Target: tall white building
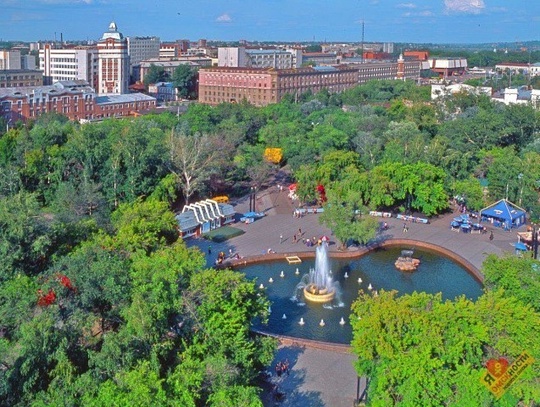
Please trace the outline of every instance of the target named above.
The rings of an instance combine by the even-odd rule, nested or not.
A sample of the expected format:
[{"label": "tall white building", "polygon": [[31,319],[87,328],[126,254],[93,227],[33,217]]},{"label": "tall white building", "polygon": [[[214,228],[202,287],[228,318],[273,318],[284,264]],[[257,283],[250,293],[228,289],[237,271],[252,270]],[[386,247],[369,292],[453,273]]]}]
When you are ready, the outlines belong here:
[{"label": "tall white building", "polygon": [[43,80],[45,85],[51,85],[56,82],[60,81],[83,80],[87,82],[94,88],[97,86],[97,48],[93,47],[77,47],[69,49],[54,49],[51,44],[47,44],[39,52],[39,68],[43,73]]},{"label": "tall white building", "polygon": [[114,20],[109,26],[108,30],[97,43],[98,57],[98,76],[97,93],[102,94],[119,94],[128,93],[129,77],[129,60],[127,40],[123,36],[118,30]]}]

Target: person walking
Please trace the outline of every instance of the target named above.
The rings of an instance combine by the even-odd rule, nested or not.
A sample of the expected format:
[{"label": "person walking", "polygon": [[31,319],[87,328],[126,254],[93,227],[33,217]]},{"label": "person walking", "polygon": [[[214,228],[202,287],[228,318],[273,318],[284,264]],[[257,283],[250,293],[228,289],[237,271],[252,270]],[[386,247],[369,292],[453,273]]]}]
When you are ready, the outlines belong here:
[{"label": "person walking", "polygon": [[494,238],[494,236],[493,231],[490,231],[489,241],[490,240],[491,242]]},{"label": "person walking", "polygon": [[408,231],[408,227],[406,223],[404,223],[403,226],[403,233],[409,232]]}]

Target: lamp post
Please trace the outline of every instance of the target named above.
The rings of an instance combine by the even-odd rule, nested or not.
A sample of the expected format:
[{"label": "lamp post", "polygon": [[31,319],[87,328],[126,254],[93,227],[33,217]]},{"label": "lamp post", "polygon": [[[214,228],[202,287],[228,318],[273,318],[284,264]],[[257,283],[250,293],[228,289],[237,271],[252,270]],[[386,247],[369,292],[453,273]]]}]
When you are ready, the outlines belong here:
[{"label": "lamp post", "polygon": [[536,224],[532,224],[532,229],[533,227],[532,234],[532,243],[533,259],[535,259],[535,261],[538,257],[538,231],[537,226]]},{"label": "lamp post", "polygon": [[522,205],[522,201],[523,185],[523,180],[522,182],[523,177],[523,173],[519,173],[518,175],[518,179],[520,184],[520,190],[519,203],[520,207]]},{"label": "lamp post", "polygon": [[256,197],[255,199],[256,193],[256,189],[253,185],[251,188],[250,186],[250,211],[253,212],[255,211],[255,203]]}]

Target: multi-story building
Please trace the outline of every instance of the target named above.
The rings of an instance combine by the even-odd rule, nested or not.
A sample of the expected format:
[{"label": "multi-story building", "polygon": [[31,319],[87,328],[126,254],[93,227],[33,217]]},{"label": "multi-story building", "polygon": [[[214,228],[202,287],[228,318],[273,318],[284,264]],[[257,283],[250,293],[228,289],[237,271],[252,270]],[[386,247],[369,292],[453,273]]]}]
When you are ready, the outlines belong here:
[{"label": "multi-story building", "polygon": [[141,94],[113,95],[96,95],[95,91],[85,81],[66,81],[53,84],[55,85],[21,88],[0,88],[0,117],[4,117],[9,124],[37,117],[44,113],[53,112],[61,113],[70,119],[80,121],[101,119],[111,117],[121,117],[135,115],[142,111],[149,110],[156,106],[156,99],[150,96]]},{"label": "multi-story building", "polygon": [[36,63],[36,59],[34,55],[22,55],[21,58],[21,69],[36,70],[37,68]]},{"label": "multi-story building", "polygon": [[45,44],[43,48],[39,50],[39,68],[43,73],[43,80],[45,85],[51,85],[56,82],[61,81],[69,81],[82,80],[88,82],[92,87],[97,88],[98,82],[98,57],[97,48],[89,46],[78,46],[73,48],[61,49],[54,48],[52,44]]},{"label": "multi-story building", "polygon": [[178,89],[173,86],[175,85],[171,82],[157,82],[159,83],[152,84],[148,86],[148,94],[149,94],[157,99],[157,101],[163,102],[167,102],[174,101],[178,100]]},{"label": "multi-story building", "polygon": [[183,47],[183,43],[175,42],[162,42],[160,45],[159,55],[159,59],[167,60],[168,59],[174,59],[180,57],[182,52],[187,52],[188,48],[184,50]]},{"label": "multi-story building", "polygon": [[495,70],[498,72],[510,72],[513,74],[518,74],[520,73],[525,75],[536,76],[540,74],[540,63],[521,63],[509,62],[500,63],[495,65]]},{"label": "multi-story building", "polygon": [[159,58],[160,50],[160,38],[153,36],[151,37],[127,37],[128,53],[130,60],[130,68],[132,69],[133,66],[138,64],[142,61],[149,59],[155,59]]},{"label": "multi-story building", "polygon": [[334,53],[315,52],[309,53],[303,53],[302,58],[302,64],[326,65],[333,65],[338,63],[338,55]]},{"label": "multi-story building", "polygon": [[457,57],[455,58],[429,58],[428,60],[430,67],[431,71],[438,73],[441,78],[445,78],[451,76],[464,74],[467,68],[467,58],[461,58]]},{"label": "multi-story building", "polygon": [[302,54],[300,50],[259,49],[247,49],[243,47],[224,47],[218,49],[218,66],[223,67],[239,67],[262,68],[287,69],[302,67]]},{"label": "multi-story building", "polygon": [[264,69],[219,67],[209,68],[202,68],[199,72],[199,102],[214,105],[226,102],[240,102],[244,100],[256,106],[263,106],[280,101],[287,93],[298,96],[308,91],[317,92],[326,89],[333,93],[340,92],[358,85],[358,67],[342,65],[333,67],[310,67],[295,69],[278,70],[271,68]]},{"label": "multi-story building", "polygon": [[421,63],[418,61],[410,61],[402,60],[397,62],[368,62],[357,64],[358,74],[358,83],[361,84],[373,80],[384,80],[403,79],[416,80],[420,78],[420,73]]},{"label": "multi-story building", "polygon": [[39,86],[43,86],[43,76],[41,71],[33,70],[27,70],[19,69],[17,70],[4,70],[0,71],[0,88],[18,87]]},{"label": "multi-story building", "polygon": [[98,61],[98,77],[97,92],[100,94],[123,94],[128,92],[129,78],[129,59],[127,41],[118,30],[114,20],[109,26],[108,30],[97,43]]},{"label": "multi-story building", "polygon": [[19,50],[15,50],[0,50],[0,70],[22,69],[21,64],[21,53]]}]

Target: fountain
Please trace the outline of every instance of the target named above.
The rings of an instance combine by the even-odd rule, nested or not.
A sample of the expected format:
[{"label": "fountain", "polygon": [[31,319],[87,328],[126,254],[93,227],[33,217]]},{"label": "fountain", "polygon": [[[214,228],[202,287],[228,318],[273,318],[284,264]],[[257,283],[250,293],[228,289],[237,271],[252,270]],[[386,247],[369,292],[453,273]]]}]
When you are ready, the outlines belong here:
[{"label": "fountain", "polygon": [[296,268],[295,274],[298,275],[300,273],[298,268]]},{"label": "fountain", "polygon": [[[404,273],[395,268],[394,263],[404,247],[396,247],[383,250],[375,250],[358,259],[348,259],[332,258],[329,248],[329,266],[332,270],[334,283],[339,282],[339,286],[332,301],[319,303],[304,299],[304,288],[309,282],[309,270],[315,268],[315,258],[304,260],[301,266],[297,264],[289,264],[285,261],[272,263],[264,262],[241,268],[249,280],[256,281],[256,288],[264,282],[264,289],[257,290],[258,294],[267,296],[271,304],[271,313],[267,313],[267,322],[262,318],[254,320],[253,327],[274,334],[314,340],[349,344],[352,340],[352,322],[361,323],[355,314],[351,319],[350,308],[352,303],[358,299],[360,290],[376,299],[377,294],[381,297],[381,290],[398,290],[400,294],[410,293],[414,291],[433,293],[442,292],[443,299],[452,299],[463,294],[468,298],[477,298],[482,292],[481,285],[461,267],[445,257],[415,247],[415,257],[421,258],[422,264],[415,273]],[[285,278],[279,278],[281,271],[285,273]],[[323,318],[325,327],[318,325]],[[274,280],[273,284],[268,283],[271,276]],[[349,279],[343,278],[346,271]],[[345,324],[340,324],[342,316]],[[281,319],[284,313],[287,319]],[[295,274],[297,267],[300,274]],[[370,283],[372,290],[367,290]],[[298,284],[303,280],[306,284]],[[363,313],[361,317],[365,320]]]},{"label": "fountain", "polygon": [[343,317],[342,316],[339,322],[340,325],[344,325],[345,323],[345,321]]},{"label": "fountain", "polygon": [[325,326],[325,323],[323,319],[322,318],[319,324],[322,328],[323,327]]},{"label": "fountain", "polygon": [[260,290],[264,289],[264,285],[261,283],[259,287],[259,289],[262,289]]},{"label": "fountain", "polygon": [[348,278],[349,277],[348,272],[345,272],[344,277],[344,278]]},{"label": "fountain", "polygon": [[283,269],[280,274],[280,277],[284,278],[285,276]]},{"label": "fountain", "polygon": [[269,283],[273,283],[274,279],[273,281],[273,278],[270,277],[269,279]]},{"label": "fountain", "polygon": [[283,314],[282,319],[287,319],[287,318],[286,314]]},{"label": "fountain", "polygon": [[360,285],[363,281],[362,278],[358,278],[358,282]]},{"label": "fountain", "polygon": [[315,268],[310,270],[308,275],[306,274],[296,288],[299,289],[303,289],[304,298],[309,301],[317,303],[326,303],[332,301],[338,292],[339,288],[338,283],[332,280],[326,245],[318,246],[316,250]]}]

